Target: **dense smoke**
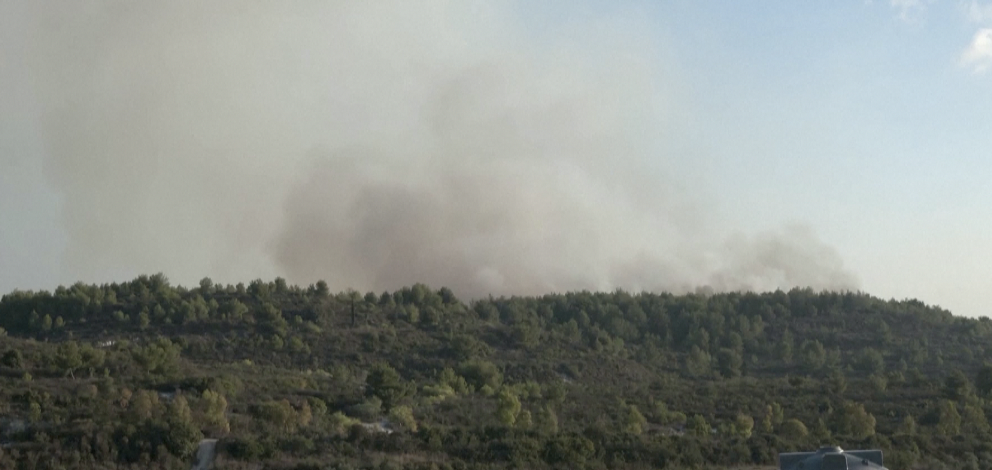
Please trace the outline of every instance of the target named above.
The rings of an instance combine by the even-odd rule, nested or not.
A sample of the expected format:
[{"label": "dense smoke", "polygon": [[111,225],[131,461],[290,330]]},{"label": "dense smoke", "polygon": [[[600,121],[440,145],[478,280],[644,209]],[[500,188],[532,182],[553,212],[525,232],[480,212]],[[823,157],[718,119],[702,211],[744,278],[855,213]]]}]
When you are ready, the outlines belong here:
[{"label": "dense smoke", "polygon": [[301,284],[324,278],[336,289],[384,290],[418,282],[453,288],[460,296],[593,289],[771,289],[796,285],[827,289],[854,289],[857,283],[834,251],[801,227],[721,241],[725,229],[698,184],[680,170],[692,160],[665,143],[677,138],[681,109],[678,87],[650,31],[631,14],[570,23],[553,30],[540,30],[513,19],[522,15],[501,2],[235,2],[72,2],[53,9],[33,2],[19,3],[29,47],[27,54],[46,154],[45,173],[62,197],[67,245],[63,268],[73,278],[99,281],[158,271],[187,284],[207,274],[222,281],[280,275]]}]

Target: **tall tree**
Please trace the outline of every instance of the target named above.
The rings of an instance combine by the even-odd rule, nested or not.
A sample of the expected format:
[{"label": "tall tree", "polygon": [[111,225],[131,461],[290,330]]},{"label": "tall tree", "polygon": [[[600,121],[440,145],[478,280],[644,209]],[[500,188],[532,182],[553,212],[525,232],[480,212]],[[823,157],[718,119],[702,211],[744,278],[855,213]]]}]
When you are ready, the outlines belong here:
[{"label": "tall tree", "polygon": [[864,439],[875,434],[876,418],[864,409],[864,405],[848,401],[844,403],[841,407],[835,410],[831,427],[834,432],[858,440]]},{"label": "tall tree", "polygon": [[396,370],[387,364],[380,363],[373,366],[369,372],[366,381],[366,393],[371,396],[375,396],[382,400],[383,406],[387,411],[408,395],[410,391],[408,386],[402,379]]},{"label": "tall tree", "polygon": [[777,344],[776,351],[780,359],[787,364],[791,364],[793,361],[794,342],[792,334],[790,330],[786,328],[779,343]]},{"label": "tall tree", "polygon": [[805,438],[809,433],[808,429],[803,422],[795,418],[791,418],[783,422],[778,435],[793,438]]},{"label": "tall tree", "polygon": [[946,397],[952,400],[960,400],[969,396],[972,392],[972,384],[966,375],[960,369],[955,369],[945,378],[944,385],[944,393]]},{"label": "tall tree", "polygon": [[497,404],[496,417],[504,426],[513,426],[521,409],[521,403],[515,394],[508,388],[504,387],[497,396]]},{"label": "tall tree", "polygon": [[535,418],[535,427],[537,431],[546,434],[556,434],[559,428],[558,419],[553,409],[548,404],[539,408]]},{"label": "tall tree", "polygon": [[750,438],[754,427],[754,419],[749,415],[739,412],[734,421],[735,434],[740,437],[746,439]]},{"label": "tall tree", "polygon": [[193,421],[192,414],[187,401],[182,395],[177,395],[169,405],[165,418],[166,432],[163,437],[166,446],[171,453],[184,459],[192,456],[196,450],[203,434]]},{"label": "tall tree", "polygon": [[717,364],[721,375],[726,378],[733,378],[741,376],[741,368],[743,364],[743,359],[740,352],[737,350],[729,348],[721,348],[717,354]]},{"label": "tall tree", "polygon": [[635,405],[630,405],[625,407],[626,409],[623,418],[623,428],[625,433],[634,435],[638,435],[642,434],[647,423],[647,421]]},{"label": "tall tree", "polygon": [[938,406],[938,421],[936,425],[936,430],[939,435],[946,436],[955,436],[960,434],[962,420],[955,403],[949,400],[941,400]]},{"label": "tall tree", "polygon": [[711,427],[703,416],[697,414],[689,418],[687,425],[687,432],[691,435],[698,437],[708,437],[711,433]]},{"label": "tall tree", "polygon": [[226,416],[226,412],[228,404],[226,398],[222,395],[209,389],[205,389],[202,394],[199,405],[207,428],[219,433],[227,434],[230,430],[230,426]]},{"label": "tall tree", "polygon": [[59,345],[56,357],[56,363],[59,368],[63,370],[65,374],[74,378],[74,371],[83,365],[83,359],[79,349],[78,344],[74,341],[67,341]]},{"label": "tall tree", "polygon": [[976,375],[975,382],[975,386],[978,392],[984,396],[986,396],[992,393],[992,364],[986,362],[979,370]]},{"label": "tall tree", "polygon": [[817,340],[811,340],[807,339],[802,344],[800,348],[801,365],[808,372],[815,372],[820,370],[824,365],[826,361],[826,352],[822,344]]}]

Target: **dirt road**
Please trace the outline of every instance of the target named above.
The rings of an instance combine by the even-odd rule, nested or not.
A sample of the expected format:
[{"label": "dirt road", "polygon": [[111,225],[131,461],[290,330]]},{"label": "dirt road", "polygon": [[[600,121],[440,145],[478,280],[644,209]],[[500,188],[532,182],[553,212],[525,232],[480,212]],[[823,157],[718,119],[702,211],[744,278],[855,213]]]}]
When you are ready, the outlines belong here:
[{"label": "dirt road", "polygon": [[214,461],[217,439],[205,439],[200,442],[197,454],[197,461],[192,468],[192,470],[208,470]]}]

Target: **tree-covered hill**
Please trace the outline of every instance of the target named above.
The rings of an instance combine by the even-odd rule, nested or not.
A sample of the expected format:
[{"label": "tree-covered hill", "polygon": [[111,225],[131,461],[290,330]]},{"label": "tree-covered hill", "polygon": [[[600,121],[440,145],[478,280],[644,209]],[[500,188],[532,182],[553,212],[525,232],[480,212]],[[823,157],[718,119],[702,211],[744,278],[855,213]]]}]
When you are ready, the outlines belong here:
[{"label": "tree-covered hill", "polygon": [[386,293],[333,292],[322,282],[304,288],[280,280],[220,286],[205,278],[195,289],[172,285],[160,274],[117,284],[61,286],[52,292],[11,292],[0,303],[0,468],[189,468],[198,442],[205,437],[220,438],[216,468],[481,468],[695,468],[774,464],[776,454],[835,443],[848,448],[883,448],[889,469],[992,469],[989,415],[992,404],[992,320],[966,319],[916,301],[887,301],[861,293],[816,292],[806,289],[757,294],[574,293],[462,301],[450,290],[417,285]]}]

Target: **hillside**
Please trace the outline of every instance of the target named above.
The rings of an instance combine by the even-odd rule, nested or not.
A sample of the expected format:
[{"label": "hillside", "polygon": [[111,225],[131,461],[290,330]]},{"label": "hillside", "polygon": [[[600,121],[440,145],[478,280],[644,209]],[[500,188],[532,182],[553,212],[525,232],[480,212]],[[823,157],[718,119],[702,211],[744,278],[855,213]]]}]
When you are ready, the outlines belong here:
[{"label": "hillside", "polygon": [[418,285],[385,293],[331,292],[326,283],[296,287],[281,280],[217,286],[206,278],[194,289],[172,285],[160,274],[117,284],[61,286],[52,292],[11,292],[0,301],[0,427],[0,468],[189,468],[198,443],[204,437],[219,438],[216,468],[458,468],[693,468],[773,465],[778,452],[811,449],[828,442],[847,448],[882,448],[889,469],[992,469],[989,416],[992,410],[992,320],[966,319],[916,301],[886,301],[862,293],[801,290],[760,294],[571,293],[462,302],[449,290]]}]

